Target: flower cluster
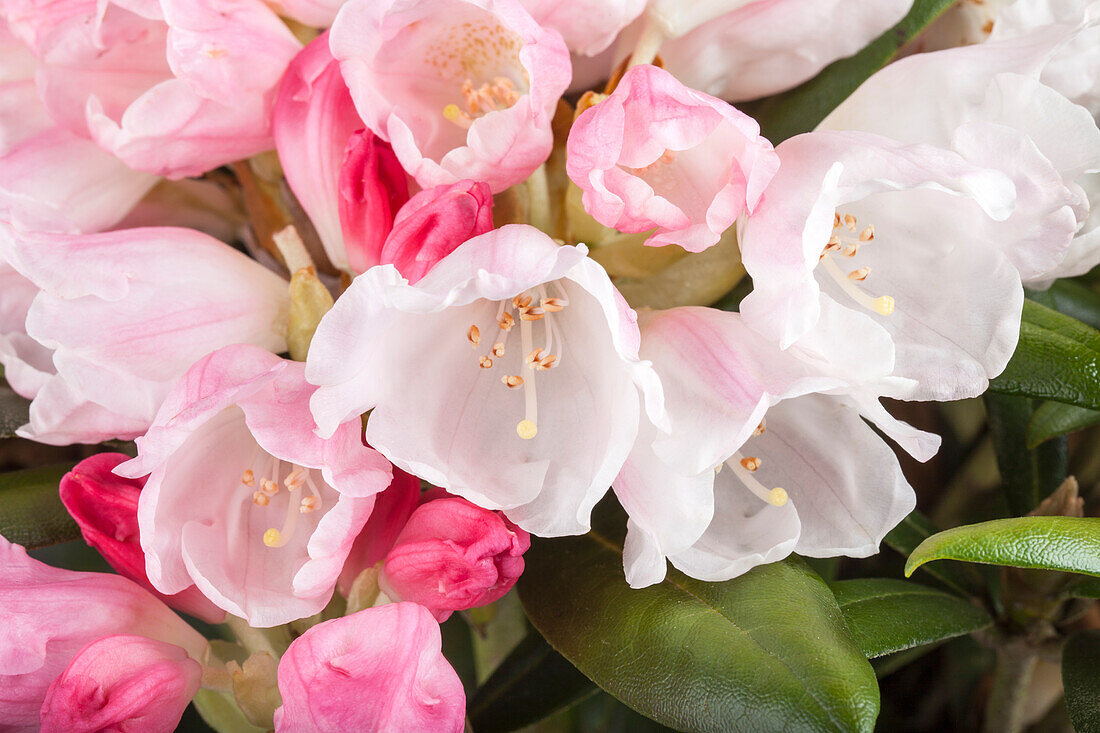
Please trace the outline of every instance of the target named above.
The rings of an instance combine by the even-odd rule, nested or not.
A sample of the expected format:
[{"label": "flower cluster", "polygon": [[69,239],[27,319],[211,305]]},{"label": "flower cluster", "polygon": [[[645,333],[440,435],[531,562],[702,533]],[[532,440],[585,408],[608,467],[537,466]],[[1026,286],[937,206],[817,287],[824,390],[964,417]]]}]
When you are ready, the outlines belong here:
[{"label": "flower cluster", "polygon": [[[503,597],[521,575],[530,539],[586,533],[593,508],[611,489],[629,517],[622,559],[630,586],[660,583],[670,564],[695,579],[722,581],[789,555],[867,557],[916,502],[888,439],[922,462],[936,453],[940,440],[890,416],[880,399],[948,401],[978,395],[1009,361],[1019,336],[1023,291],[1100,263],[1100,74],[1096,73],[1100,3],[1017,0],[974,45],[915,53],[878,71],[814,131],[773,144],[735,103],[787,90],[865,45],[905,16],[911,2],[819,0],[152,0],[2,1],[0,20],[0,360],[10,387],[32,402],[21,436],[52,445],[136,440],[136,456],[101,452],[78,465],[61,484],[61,497],[89,541],[123,577],[52,570],[4,540],[0,565],[1,728],[15,730],[171,729],[199,688],[234,699],[250,722],[278,730],[463,730],[463,685],[440,651],[440,621]],[[170,609],[239,630],[236,657],[210,645]],[[287,649],[265,648],[259,629],[285,626],[299,633]],[[752,286],[736,313],[711,306],[747,277]]]}]

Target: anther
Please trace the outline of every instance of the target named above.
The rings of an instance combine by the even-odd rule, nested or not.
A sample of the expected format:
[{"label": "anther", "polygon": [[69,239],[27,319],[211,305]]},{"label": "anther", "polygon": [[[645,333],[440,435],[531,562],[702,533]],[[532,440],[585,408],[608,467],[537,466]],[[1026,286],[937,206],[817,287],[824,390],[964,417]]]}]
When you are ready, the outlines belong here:
[{"label": "anther", "polygon": [[753,431],[753,436],[758,436],[764,433],[766,429],[766,424],[763,419]]},{"label": "anther", "polygon": [[480,344],[480,329],[475,325],[471,325],[468,331],[467,336],[468,341],[475,347]]},{"label": "anther", "polygon": [[846,214],[843,218],[844,219],[844,223],[847,229],[853,233],[856,229],[857,221],[856,217],[850,214]]},{"label": "anther", "polygon": [[750,456],[740,460],[740,465],[750,472],[755,472],[760,467],[761,463],[759,458]]},{"label": "anther", "polygon": [[254,504],[261,507],[266,506],[270,503],[269,497],[265,494],[259,491],[253,492],[252,500]]},{"label": "anther", "polygon": [[539,307],[525,307],[520,310],[520,319],[526,321],[534,321],[541,320],[545,315],[545,311]]},{"label": "anther", "polygon": [[840,227],[841,223],[841,219],[839,213],[834,212],[834,217],[833,228],[835,229]]},{"label": "anther", "polygon": [[858,251],[858,245],[852,244],[846,247],[842,253],[846,257],[854,257]]},{"label": "anther", "polygon": [[848,273],[848,278],[857,281],[862,281],[867,278],[871,271],[870,267],[862,267]]},{"label": "anther", "polygon": [[861,242],[865,242],[873,240],[875,235],[874,232],[874,225],[869,225],[863,229],[859,235],[859,239]]},{"label": "anther", "polygon": [[299,513],[303,514],[307,514],[315,511],[319,503],[317,497],[311,495],[303,498],[301,500],[299,508]]},{"label": "anther", "polygon": [[515,325],[515,318],[509,313],[505,313],[498,319],[498,325],[500,329],[506,332],[510,330]]},{"label": "anther", "polygon": [[526,294],[522,294],[514,297],[513,300],[513,305],[518,309],[523,309],[529,307],[532,302],[532,297]]},{"label": "anther", "polygon": [[276,484],[273,480],[265,478],[260,483],[261,491],[269,497],[273,496],[279,492],[278,484]]},{"label": "anther", "polygon": [[305,469],[299,467],[291,471],[284,480],[284,486],[290,491],[295,491],[301,487],[304,483],[306,478],[306,473]]},{"label": "anther", "polygon": [[493,360],[487,356],[482,355],[479,359],[479,364],[481,368],[486,369],[493,367]]},{"label": "anther", "polygon": [[504,343],[500,342],[496,342],[493,346],[491,351],[493,355],[499,358],[505,356],[505,348]]},{"label": "anther", "polygon": [[250,469],[245,471],[242,475],[241,479],[241,483],[247,487],[251,488],[255,486],[255,476],[253,471]]},{"label": "anther", "polygon": [[560,312],[568,304],[565,300],[558,298],[543,298],[540,304],[542,309],[546,312]]},{"label": "anther", "polygon": [[502,376],[501,380],[508,388],[516,388],[523,385],[524,379],[517,375],[507,375]]}]

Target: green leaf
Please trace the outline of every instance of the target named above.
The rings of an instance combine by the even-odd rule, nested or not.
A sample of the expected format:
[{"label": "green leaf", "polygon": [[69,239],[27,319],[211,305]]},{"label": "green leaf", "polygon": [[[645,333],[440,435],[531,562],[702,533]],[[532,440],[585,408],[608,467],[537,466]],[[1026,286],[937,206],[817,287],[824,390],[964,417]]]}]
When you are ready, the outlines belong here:
[{"label": "green leaf", "polygon": [[1050,439],[1084,429],[1100,423],[1100,411],[1065,404],[1053,401],[1048,401],[1039,406],[1034,412],[1028,425],[1026,439],[1028,448],[1033,448]]},{"label": "green leaf", "polygon": [[[938,527],[927,517],[915,509],[884,537],[884,543],[902,555],[908,557],[924,540],[940,531]],[[921,568],[923,572],[950,590],[961,595],[983,595],[983,584],[981,576],[971,567],[947,565]]]},{"label": "green leaf", "polygon": [[11,542],[32,548],[78,539],[82,536],[78,527],[66,510],[59,497],[58,489],[60,478],[72,468],[72,464],[57,464],[43,467],[0,474],[0,534]]},{"label": "green leaf", "polygon": [[14,436],[16,429],[27,423],[29,416],[29,401],[18,395],[9,387],[5,385],[0,385],[0,438],[6,438]]},{"label": "green leaf", "polygon": [[835,582],[830,585],[850,630],[861,650],[869,659],[966,634],[990,625],[993,619],[984,611],[962,599],[935,589],[902,580],[878,578],[863,578]]},{"label": "green leaf", "polygon": [[836,61],[828,66],[812,79],[791,90],[757,102],[737,105],[760,122],[764,136],[777,145],[784,140],[798,134],[811,131],[864,81],[895,58],[899,49],[953,4],[956,0],[916,0],[907,16],[854,56]]},{"label": "green leaf", "polygon": [[219,733],[264,733],[264,728],[256,726],[249,722],[241,711],[231,693],[218,692],[207,689],[200,689],[193,700],[193,705],[205,723]]},{"label": "green leaf", "polygon": [[1032,300],[1085,323],[1094,328],[1100,329],[1100,294],[1084,284],[1070,280],[1058,280],[1047,291],[1027,291],[1027,297]]},{"label": "green leaf", "polygon": [[1026,449],[1026,430],[1032,415],[1032,405],[1030,399],[988,392],[983,399],[988,417],[988,423],[994,447],[1003,490],[1010,512],[1014,515],[1025,515],[1038,505],[1041,494],[1039,468],[1036,454]]},{"label": "green leaf", "polygon": [[931,536],[919,545],[910,556],[904,569],[907,577],[917,568],[930,561],[945,559],[1023,568],[1054,570],[1100,576],[1100,518],[1086,518],[1051,516],[1037,516],[996,520],[953,528]]},{"label": "green leaf", "polygon": [[1063,652],[1062,669],[1065,692],[1065,702],[1076,733],[1100,733],[1100,630],[1088,630],[1075,633],[1067,639]]},{"label": "green leaf", "polygon": [[531,632],[508,656],[471,698],[467,707],[467,714],[476,733],[494,733],[512,731],[539,721],[577,702],[599,689],[568,661],[550,647],[539,633]]},{"label": "green leaf", "polygon": [[989,390],[1012,395],[1054,400],[1092,409],[1100,409],[1100,332],[1074,319],[1031,301],[1024,301],[1019,345],[1004,372],[990,383]]},{"label": "green leaf", "polygon": [[528,617],[554,648],[606,691],[641,713],[675,729],[694,731],[761,730],[872,731],[879,706],[877,682],[872,669],[848,632],[835,600],[825,583],[796,558],[759,567],[729,582],[705,583],[671,570],[663,582],[643,589],[630,589],[623,577],[621,540],[625,519],[605,502],[594,516],[594,530],[585,536],[537,541],[525,557],[526,567],[517,587]]}]

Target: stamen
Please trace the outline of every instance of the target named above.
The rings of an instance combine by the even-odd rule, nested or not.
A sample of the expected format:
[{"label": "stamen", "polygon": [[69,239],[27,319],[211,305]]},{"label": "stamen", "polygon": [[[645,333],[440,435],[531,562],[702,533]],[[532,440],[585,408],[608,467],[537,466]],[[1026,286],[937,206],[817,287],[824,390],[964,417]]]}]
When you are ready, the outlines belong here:
[{"label": "stamen", "polygon": [[758,436],[764,433],[766,429],[766,420],[761,420],[757,427],[753,430],[753,436]]},{"label": "stamen", "polygon": [[515,318],[509,313],[503,313],[497,320],[498,325],[501,330],[507,332],[511,330],[515,323]]},{"label": "stamen", "polygon": [[319,504],[319,501],[317,497],[311,495],[301,499],[299,509],[299,514],[307,514],[316,510]]},{"label": "stamen", "polygon": [[755,472],[760,467],[761,463],[760,459],[756,457],[751,456],[741,459],[740,463],[742,467],[751,472]]},{"label": "stamen", "polygon": [[482,355],[479,359],[479,364],[481,368],[486,369],[493,367],[493,360],[487,356]]},{"label": "stamen", "polygon": [[865,280],[871,271],[871,267],[862,267],[848,273],[848,278],[852,280],[859,281]]},{"label": "stamen", "polygon": [[523,293],[514,297],[512,302],[514,307],[518,309],[523,309],[529,307],[532,302],[532,298],[525,293]]},{"label": "stamen", "polygon": [[549,313],[562,311],[569,303],[559,298],[543,298],[540,303],[541,307],[544,311]]},{"label": "stamen", "polygon": [[858,253],[859,246],[855,244],[851,244],[846,247],[842,253],[843,256],[848,257],[853,257]]},{"label": "stamen", "polygon": [[305,468],[297,467],[290,472],[284,480],[284,486],[291,492],[298,490],[303,485],[307,472]]},{"label": "stamen", "polygon": [[241,483],[247,487],[251,488],[255,486],[255,476],[254,472],[250,468],[242,474]]},{"label": "stamen", "polygon": [[860,232],[859,239],[862,242],[866,242],[870,241],[874,239],[874,225],[869,225]]},{"label": "stamen", "polygon": [[480,344],[480,329],[475,325],[471,325],[467,334],[467,340],[475,347]]},{"label": "stamen", "polygon": [[760,499],[774,506],[780,507],[786,504],[788,500],[787,492],[782,487],[776,487],[772,489],[767,489],[753,476],[752,472],[744,467],[744,462],[749,459],[743,458],[739,453],[735,453],[727,463],[744,485]]},{"label": "stamen", "polygon": [[835,229],[839,228],[841,224],[841,220],[840,216],[838,212],[834,212],[834,219],[833,228]]},{"label": "stamen", "polygon": [[534,306],[530,307],[527,307],[520,309],[520,317],[522,321],[534,321],[541,320],[545,315],[545,311],[539,307]]},{"label": "stamen", "polygon": [[279,492],[278,484],[268,478],[264,478],[260,483],[262,493],[270,497],[275,495]]},{"label": "stamen", "polygon": [[503,342],[498,342],[493,345],[492,350],[492,354],[497,357],[503,357],[505,354],[505,347]]},{"label": "stamen", "polygon": [[845,214],[843,218],[846,227],[850,232],[855,232],[857,223],[856,217],[850,214]]},{"label": "stamen", "polygon": [[[534,438],[537,434],[537,399],[533,368],[529,362],[525,367],[532,372],[524,381],[525,401],[525,419],[517,424],[517,434],[523,439],[528,440]],[[532,325],[524,318],[520,323],[521,341],[522,352],[530,355],[533,349]],[[527,305],[532,301],[529,296],[524,295]],[[519,295],[514,302],[520,302]]]},{"label": "stamen", "polygon": [[889,315],[894,311],[895,301],[891,296],[881,296],[877,298],[873,298],[865,293],[848,278],[830,258],[826,258],[821,261],[827,272],[846,294],[863,307],[883,315]]},{"label": "stamen", "polygon": [[502,376],[501,380],[508,388],[516,388],[524,384],[525,380],[521,377],[517,375],[506,375]]},{"label": "stamen", "polygon": [[259,491],[253,493],[252,500],[254,504],[261,507],[266,506],[270,503],[269,497],[265,494]]}]

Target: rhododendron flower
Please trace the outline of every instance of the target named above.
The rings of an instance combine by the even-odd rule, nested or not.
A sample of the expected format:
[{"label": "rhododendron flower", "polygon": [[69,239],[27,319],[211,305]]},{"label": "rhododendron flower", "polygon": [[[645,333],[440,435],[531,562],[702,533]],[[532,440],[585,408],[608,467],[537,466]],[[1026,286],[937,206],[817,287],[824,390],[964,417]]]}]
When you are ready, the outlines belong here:
[{"label": "rhododendron flower", "polygon": [[723,101],[685,87],[670,74],[654,66],[642,65],[629,69],[609,98],[581,113],[571,129],[568,141],[567,171],[571,179],[582,189],[584,209],[602,224],[631,234],[657,229],[646,243],[653,246],[676,244],[694,253],[716,244],[724,231],[745,211],[753,211],[779,163],[770,143],[759,135],[759,124]]},{"label": "rhododendron flower", "polygon": [[539,24],[560,33],[571,51],[584,56],[595,56],[609,47],[621,31],[641,14],[646,5],[646,0],[521,0],[522,4]]},{"label": "rhododendron flower", "polygon": [[642,390],[651,397],[646,404],[660,423],[659,386],[649,365],[637,359],[638,332],[634,316],[599,265],[587,258],[584,246],[560,246],[532,226],[509,225],[471,239],[442,260],[416,285],[410,285],[391,265],[375,268],[357,278],[320,322],[309,353],[306,378],[319,387],[310,404],[322,436],[330,436],[339,424],[370,410],[365,439],[399,467],[487,509],[504,509],[510,519],[532,533],[548,535],[576,534],[588,530],[590,512],[622,465],[637,432]]},{"label": "rhododendron flower", "polygon": [[391,599],[413,601],[429,609],[439,622],[446,620],[452,612],[486,605],[504,596],[512,587],[524,570],[523,553],[531,546],[528,533],[514,526],[500,513],[483,509],[458,497],[445,497],[426,502],[414,511],[385,558],[379,578],[380,587]]},{"label": "rhododendron flower", "polygon": [[527,178],[548,156],[552,147],[551,118],[570,78],[569,53],[559,34],[538,25],[516,0],[417,0],[413,2],[352,0],[342,8],[331,30],[330,47],[340,66],[358,110],[367,127],[389,143],[404,167],[424,188],[468,178],[485,182],[496,193]]},{"label": "rhododendron flower", "polygon": [[30,43],[41,63],[37,77],[40,94],[52,118],[72,132],[90,137],[134,169],[175,177],[192,176],[269,148],[272,92],[300,44],[277,16],[259,0],[162,0],[158,2],[84,2],[29,5],[8,16],[14,31]]},{"label": "rhododendron flower", "polygon": [[391,485],[377,495],[370,517],[355,540],[338,581],[338,590],[347,597],[356,578],[365,570],[383,561],[418,504],[421,496],[421,484],[418,478],[394,467]]},{"label": "rhododendron flower", "polygon": [[804,343],[783,352],[747,327],[738,314],[688,306],[644,316],[641,356],[652,361],[663,384],[672,431],[665,435],[646,425],[613,488],[630,517],[623,559],[629,584],[639,588],[664,579],[667,558],[684,573],[705,580],[726,580],[795,551],[805,556],[865,556],[875,553],[884,535],[914,508],[915,498],[893,453],[861,418],[861,412],[924,461],[938,448],[938,439],[892,419],[873,398],[818,395],[822,392],[841,394],[859,386],[862,380],[889,373],[894,359],[889,339],[874,330],[850,330],[851,322],[828,320]]},{"label": "rhododendron flower", "polygon": [[140,546],[137,515],[138,499],[146,480],[124,478],[114,474],[112,470],[131,457],[121,453],[101,453],[83,460],[61,479],[59,489],[61,500],[80,528],[85,541],[99,552],[117,572],[145,587],[171,607],[211,623],[222,623],[226,614],[215,606],[193,586],[171,596],[160,594],[149,582],[145,569],[145,556]]},{"label": "rhododendron flower", "polygon": [[34,284],[0,259],[0,363],[4,368],[4,378],[15,392],[28,399],[32,399],[53,374],[52,351],[42,345],[26,334],[26,318],[32,303],[39,290]]},{"label": "rhododendron flower", "polygon": [[313,626],[293,642],[279,663],[278,682],[283,704],[275,713],[275,732],[292,733],[309,730],[319,733],[343,733],[347,731],[438,731],[442,733],[459,733],[464,729],[465,697],[460,679],[441,652],[441,638],[438,625],[424,607],[408,602],[384,605]]},{"label": "rhododendron flower", "polygon": [[[137,507],[141,542],[146,554],[149,580],[162,593],[174,594],[194,584],[221,609],[245,618],[252,626],[274,626],[320,612],[329,600],[352,543],[369,516],[375,496],[391,482],[390,465],[375,451],[361,444],[359,421],[336,426],[325,440],[315,437],[307,403],[314,389],[303,380],[303,364],[285,360],[251,345],[228,346],[200,360],[186,373],[163,404],[147,434],[138,440],[139,457],[115,469],[122,476],[150,475]],[[203,501],[195,501],[195,486],[203,486]]]},{"label": "rhododendron flower", "polygon": [[0,17],[0,217],[21,227],[68,232],[96,231],[111,226],[124,216],[157,181],[156,176],[132,170],[91,141],[57,125],[47,115],[34,83],[37,62],[27,47],[11,35]]},{"label": "rhododendron flower", "polygon": [[132,581],[114,574],[77,572],[50,567],[29,557],[23,548],[0,537],[0,666],[0,718],[8,731],[38,731],[40,710],[50,685],[63,673],[80,650],[97,639],[117,634],[134,634],[183,648],[192,659],[202,659],[208,642],[159,600]]},{"label": "rhododendron flower", "polygon": [[1004,367],[1017,344],[1023,295],[1019,274],[1005,251],[1009,246],[982,226],[984,219],[1003,220],[1013,211],[1014,187],[1004,174],[971,165],[953,153],[929,146],[908,146],[867,133],[821,131],[791,138],[776,148],[782,163],[760,208],[744,222],[739,241],[745,266],[755,285],[740,307],[748,323],[787,349],[815,327],[828,300],[840,308],[831,317],[860,321],[850,332],[884,330],[894,342],[896,359],[891,376],[878,380],[875,393],[912,400],[945,400],[977,395]]},{"label": "rhododendron flower", "polygon": [[883,0],[857,4],[842,0],[724,0],[685,2],[681,0],[650,0],[648,14],[668,38],[658,50],[666,69],[688,86],[731,101],[752,99],[785,90],[812,77],[832,61],[855,53],[899,21],[911,7],[913,0]]},{"label": "rhododendron flower", "polygon": [[[1071,22],[1045,25],[1017,38],[908,57],[877,72],[822,123],[822,128],[864,130],[907,142],[922,142],[953,149],[975,165],[1001,170],[1016,183],[1017,201],[1013,215],[1001,223],[981,222],[990,241],[999,241],[1028,286],[1046,285],[1054,278],[1083,274],[1100,262],[1100,221],[1088,218],[1100,205],[1100,130],[1091,114],[1039,80],[1057,60],[1058,51],[1100,33],[1100,4],[1090,18],[1080,8]],[[1079,91],[1084,83],[1068,71],[1058,80]],[[1089,80],[1095,84],[1098,56]],[[966,67],[965,75],[951,72]],[[1075,61],[1088,54],[1072,54]]]},{"label": "rhododendron flower", "polygon": [[[285,324],[288,301],[286,282],[266,268],[219,241],[193,230],[162,227],[80,235],[22,232],[0,224],[0,256],[39,289],[26,316],[26,333],[52,351],[53,373],[34,394],[29,424],[19,434],[45,443],[97,442],[111,438],[132,439],[145,431],[173,383],[198,358],[223,345],[242,342],[256,344],[277,353],[286,350]],[[36,353],[26,363],[44,370]]]},{"label": "rhododendron flower", "polygon": [[140,636],[121,634],[98,639],[84,647],[49,687],[40,714],[41,732],[46,733],[93,733],[106,730],[136,730],[165,733],[175,730],[185,709],[200,687],[202,667],[181,647]]}]

